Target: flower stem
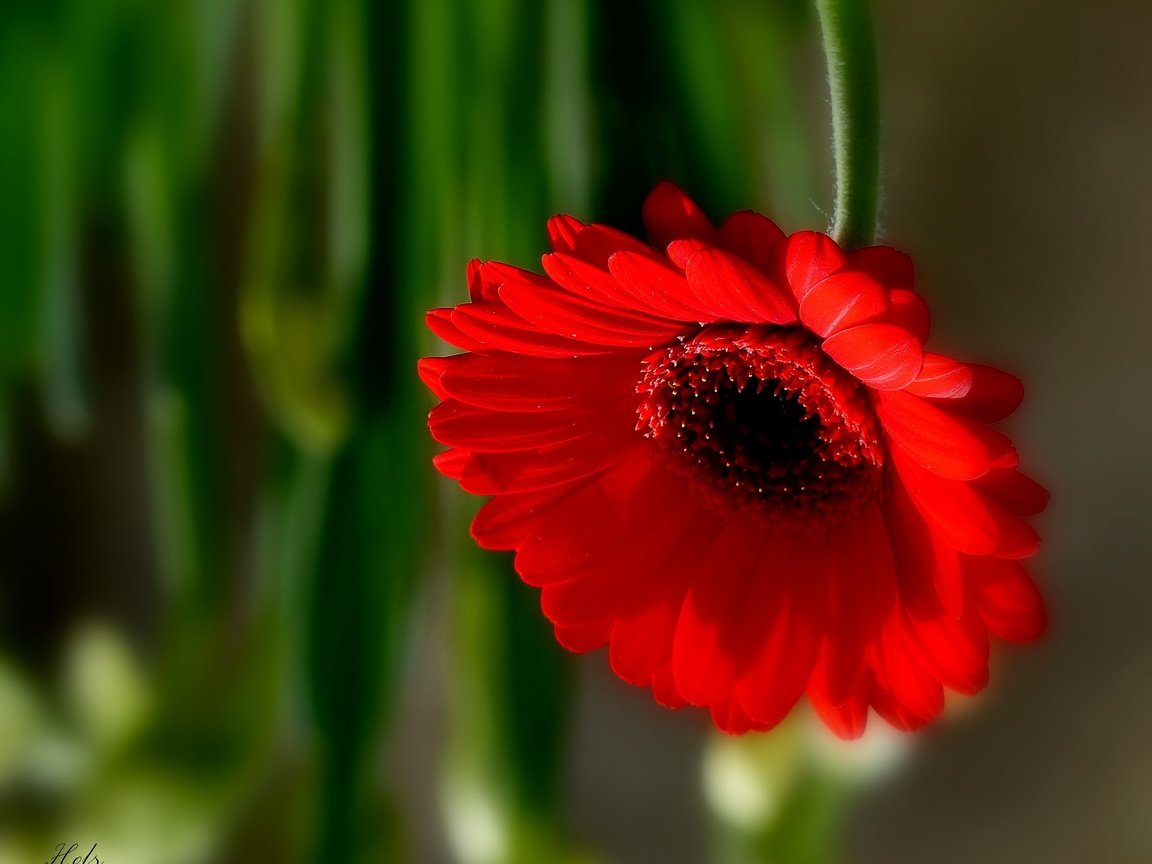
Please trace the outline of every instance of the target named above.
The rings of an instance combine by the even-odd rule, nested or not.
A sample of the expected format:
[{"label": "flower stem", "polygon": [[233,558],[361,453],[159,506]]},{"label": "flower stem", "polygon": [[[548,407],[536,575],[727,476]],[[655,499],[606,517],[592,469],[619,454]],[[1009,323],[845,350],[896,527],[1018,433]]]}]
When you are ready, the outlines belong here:
[{"label": "flower stem", "polygon": [[836,198],[832,234],[843,247],[852,248],[868,245],[875,240],[879,178],[879,103],[877,63],[871,11],[868,0],[814,0],[820,20],[830,88],[836,172]]}]

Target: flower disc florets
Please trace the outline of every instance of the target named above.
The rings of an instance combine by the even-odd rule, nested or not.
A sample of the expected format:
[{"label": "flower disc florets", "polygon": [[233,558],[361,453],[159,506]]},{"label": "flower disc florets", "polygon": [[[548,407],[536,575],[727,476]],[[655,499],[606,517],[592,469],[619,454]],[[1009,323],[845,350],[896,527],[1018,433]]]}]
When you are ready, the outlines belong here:
[{"label": "flower disc florets", "polygon": [[721,512],[748,508],[779,524],[820,531],[855,513],[879,494],[884,453],[861,387],[829,361],[812,339],[796,328],[715,325],[646,359],[639,383],[638,429],[654,441],[673,468],[684,475]]}]

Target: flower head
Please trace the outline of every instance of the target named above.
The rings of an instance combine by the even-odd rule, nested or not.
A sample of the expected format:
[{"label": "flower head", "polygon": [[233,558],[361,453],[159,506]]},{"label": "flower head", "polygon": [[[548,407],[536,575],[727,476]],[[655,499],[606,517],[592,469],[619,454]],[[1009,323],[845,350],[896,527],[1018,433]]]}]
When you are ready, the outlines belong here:
[{"label": "flower head", "polygon": [[652,246],[605,226],[558,215],[548,225],[554,251],[543,257],[544,276],[492,261],[469,265],[470,302],[428,313],[430,328],[466,353],[421,361],[421,377],[442,401],[428,418],[433,437],[450,448],[435,459],[436,467],[471,493],[493,496],[473,521],[472,534],[486,548],[516,550],[515,567],[525,583],[542,588],[542,607],[562,644],[576,652],[608,645],[611,666],[622,679],[646,687],[666,706],[706,706],[719,727],[730,732],[771,728],[805,695],[831,729],[848,738],[861,733],[870,707],[898,729],[918,728],[942,712],[944,687],[970,695],[987,684],[989,634],[1014,642],[1035,639],[1046,626],[1041,600],[1020,561],[1036,552],[1039,540],[1025,518],[1044,509],[1048,493],[1020,472],[1010,440],[989,425],[1013,412],[1023,395],[1018,378],[924,350],[930,321],[906,255],[884,246],[845,252],[827,235],[806,231],[787,236],[757,212],[735,212],[717,229],[677,187],[663,182],[647,198],[643,213]]}]

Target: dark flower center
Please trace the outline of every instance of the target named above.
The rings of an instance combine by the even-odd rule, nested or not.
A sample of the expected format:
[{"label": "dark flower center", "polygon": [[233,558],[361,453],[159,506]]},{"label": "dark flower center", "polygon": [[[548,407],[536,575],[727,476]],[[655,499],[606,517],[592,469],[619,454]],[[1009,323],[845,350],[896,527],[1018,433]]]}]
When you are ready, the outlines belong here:
[{"label": "dark flower center", "polygon": [[661,453],[713,504],[725,510],[753,508],[774,520],[817,527],[857,511],[879,493],[883,453],[872,414],[861,387],[822,353],[813,339],[794,329],[759,326],[712,325],[692,338],[647,357],[637,389],[640,396],[638,430],[653,440]]}]

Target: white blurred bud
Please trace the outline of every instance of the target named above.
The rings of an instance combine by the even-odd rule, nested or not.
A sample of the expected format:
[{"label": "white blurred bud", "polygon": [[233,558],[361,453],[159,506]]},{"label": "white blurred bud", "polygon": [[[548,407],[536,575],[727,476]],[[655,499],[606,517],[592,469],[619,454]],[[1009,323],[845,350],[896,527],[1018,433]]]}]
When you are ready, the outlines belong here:
[{"label": "white blurred bud", "polygon": [[713,734],[704,753],[703,782],[705,795],[712,810],[723,821],[743,831],[762,828],[772,823],[787,800],[806,760],[806,741],[798,724],[791,717],[770,733],[733,736],[717,733]]},{"label": "white blurred bud", "polygon": [[93,622],[79,627],[74,633],[66,649],[63,678],[63,689],[65,701],[84,733],[99,750],[109,751],[127,742],[145,723],[150,707],[150,696],[146,680],[137,660],[121,635],[107,625]]}]

